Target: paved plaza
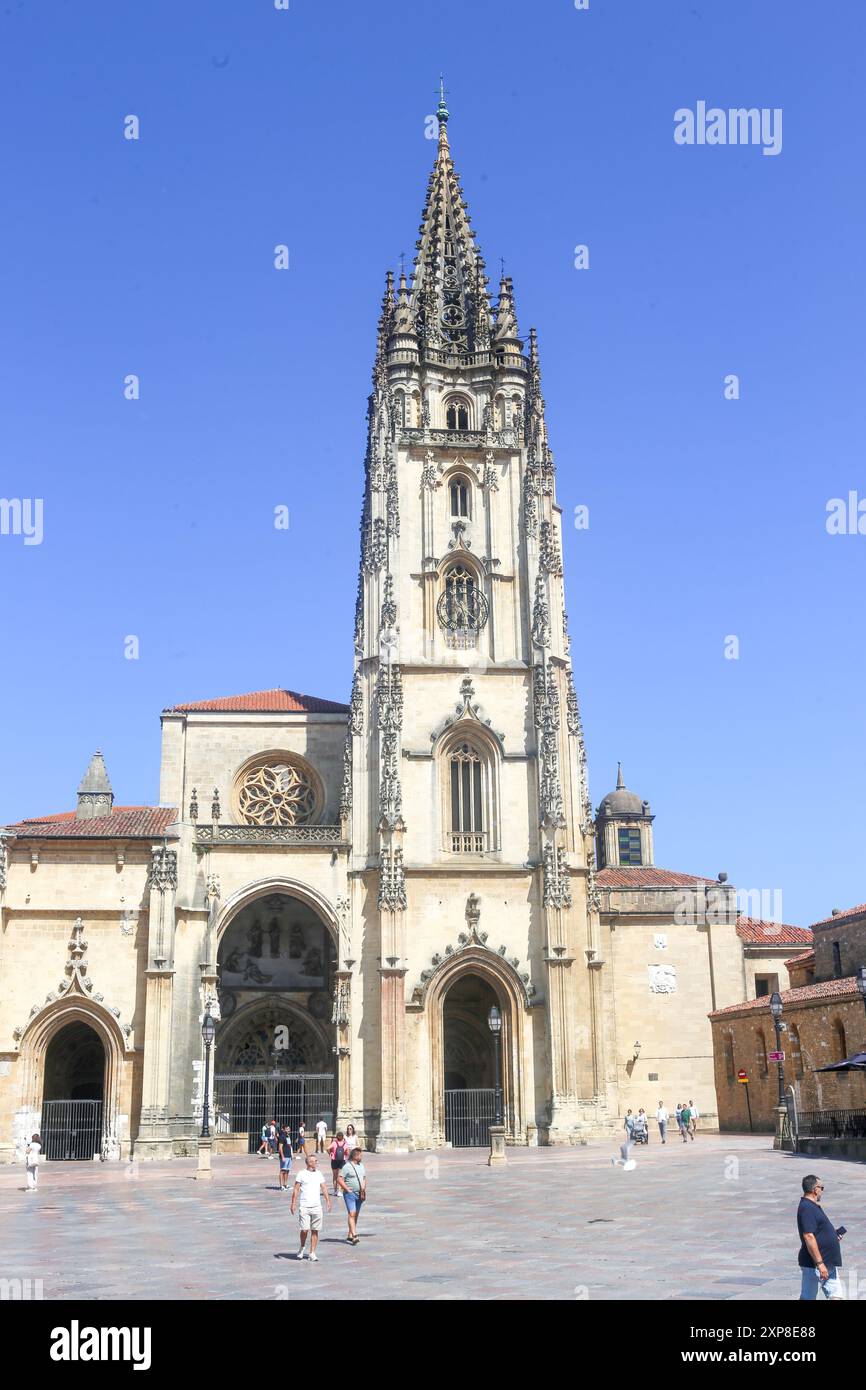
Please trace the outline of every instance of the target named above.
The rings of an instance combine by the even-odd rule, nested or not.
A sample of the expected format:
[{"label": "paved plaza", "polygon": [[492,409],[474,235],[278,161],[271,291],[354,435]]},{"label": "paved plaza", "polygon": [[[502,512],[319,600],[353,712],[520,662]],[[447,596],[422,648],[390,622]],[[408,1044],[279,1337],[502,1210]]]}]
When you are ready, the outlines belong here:
[{"label": "paved plaza", "polygon": [[835,1225],[845,1224],[846,1289],[858,1270],[866,1298],[866,1168],[858,1163],[820,1160],[773,1153],[766,1136],[702,1136],[685,1147],[675,1134],[667,1144],[632,1150],[638,1166],[631,1172],[611,1164],[617,1145],[598,1140],[577,1149],[510,1149],[508,1167],[490,1170],[480,1150],[366,1156],[370,1198],[359,1225],[360,1245],[345,1244],[346,1223],[342,1200],[326,1218],[317,1264],[296,1261],[297,1223],[277,1185],[277,1162],[253,1157],[216,1158],[212,1183],[196,1181],[194,1160],[120,1165],[43,1164],[38,1194],[24,1193],[24,1168],[0,1170],[0,1279],[41,1279],[44,1299],[313,1299],[352,1295],[353,1299],[474,1300],[510,1299],[789,1300],[798,1297],[796,1209],[802,1175],[817,1171],[826,1182],[825,1205]]}]

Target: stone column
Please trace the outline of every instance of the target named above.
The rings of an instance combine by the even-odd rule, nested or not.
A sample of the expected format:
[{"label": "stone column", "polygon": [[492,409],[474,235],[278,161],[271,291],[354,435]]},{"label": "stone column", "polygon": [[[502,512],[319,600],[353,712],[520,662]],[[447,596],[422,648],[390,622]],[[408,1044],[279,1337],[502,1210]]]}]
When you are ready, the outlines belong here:
[{"label": "stone column", "polygon": [[169,1128],[169,1091],[172,1030],[174,917],[177,882],[177,853],[162,847],[154,848],[150,874],[149,939],[145,1010],[143,1091],[139,1133],[134,1145],[134,1153],[136,1158],[166,1158],[171,1156],[172,1150]]}]

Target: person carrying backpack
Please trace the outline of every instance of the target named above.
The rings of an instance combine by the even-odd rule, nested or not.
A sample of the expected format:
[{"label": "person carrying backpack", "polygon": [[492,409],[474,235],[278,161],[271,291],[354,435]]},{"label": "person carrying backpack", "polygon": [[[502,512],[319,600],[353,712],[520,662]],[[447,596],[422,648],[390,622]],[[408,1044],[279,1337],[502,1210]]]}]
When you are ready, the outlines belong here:
[{"label": "person carrying backpack", "polygon": [[333,1190],[336,1195],[339,1191],[338,1177],[349,1156],[349,1150],[342,1131],[338,1131],[329,1147],[329,1151],[333,1183]]}]

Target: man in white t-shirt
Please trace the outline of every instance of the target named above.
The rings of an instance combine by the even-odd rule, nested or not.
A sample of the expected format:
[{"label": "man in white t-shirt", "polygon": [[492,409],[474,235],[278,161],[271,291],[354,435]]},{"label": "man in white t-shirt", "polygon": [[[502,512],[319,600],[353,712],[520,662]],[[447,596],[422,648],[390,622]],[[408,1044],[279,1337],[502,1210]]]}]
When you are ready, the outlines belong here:
[{"label": "man in white t-shirt", "polygon": [[297,1259],[304,1259],[307,1233],[311,1233],[309,1259],[317,1262],[316,1248],[323,1220],[322,1201],[323,1194],[329,1214],[332,1209],[326,1181],[322,1174],[318,1172],[316,1154],[306,1155],[305,1168],[297,1173],[291,1199],[291,1212],[299,1211],[300,1243]]},{"label": "man in white t-shirt", "polygon": [[327,1126],[323,1118],[320,1118],[315,1127],[316,1141],[316,1152],[324,1154],[325,1150],[327,1134]]},{"label": "man in white t-shirt", "polygon": [[690,1100],[689,1103],[689,1107],[691,1111],[690,1128],[690,1132],[693,1138],[696,1132],[697,1122],[699,1118],[699,1112],[694,1102]]},{"label": "man in white t-shirt", "polygon": [[656,1117],[659,1128],[662,1144],[666,1144],[666,1131],[668,1120],[668,1111],[660,1099],[656,1113]]}]

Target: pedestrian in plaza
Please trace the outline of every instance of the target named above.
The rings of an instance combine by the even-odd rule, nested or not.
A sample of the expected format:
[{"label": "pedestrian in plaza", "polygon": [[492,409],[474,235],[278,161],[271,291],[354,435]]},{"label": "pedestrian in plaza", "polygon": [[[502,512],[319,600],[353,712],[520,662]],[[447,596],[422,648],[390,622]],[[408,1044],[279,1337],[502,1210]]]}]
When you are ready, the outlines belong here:
[{"label": "pedestrian in plaza", "polygon": [[298,1210],[300,1233],[300,1247],[296,1258],[305,1259],[307,1234],[310,1233],[310,1246],[309,1257],[311,1261],[318,1261],[316,1250],[323,1221],[322,1200],[323,1196],[330,1214],[331,1203],[325,1178],[317,1169],[317,1159],[315,1154],[305,1156],[305,1167],[297,1173],[292,1192],[290,1211],[294,1215]]},{"label": "pedestrian in plaza", "polygon": [[332,1175],[334,1194],[338,1194],[338,1176],[348,1157],[349,1150],[342,1131],[338,1131],[329,1148],[329,1152]]},{"label": "pedestrian in plaza", "polygon": [[697,1107],[691,1099],[689,1102],[689,1107],[691,1112],[690,1129],[691,1137],[694,1138],[696,1131],[697,1121],[699,1117],[699,1113]]},{"label": "pedestrian in plaza", "polygon": [[633,1141],[634,1132],[635,1118],[630,1108],[626,1114],[624,1122],[624,1128],[626,1132],[627,1141]]},{"label": "pedestrian in plaza", "polygon": [[643,1107],[641,1107],[636,1118],[635,1129],[640,1128],[646,1137],[644,1142],[648,1144],[649,1140],[649,1132],[648,1117]]},{"label": "pedestrian in plaza", "polygon": [[316,1139],[315,1149],[317,1153],[324,1154],[327,1135],[327,1126],[322,1116],[315,1125]]},{"label": "pedestrian in plaza", "polygon": [[273,1157],[277,1156],[278,1148],[278,1130],[275,1118],[273,1118],[268,1127],[268,1139],[269,1157]]},{"label": "pedestrian in plaza", "polygon": [[288,1191],[292,1162],[292,1149],[290,1129],[284,1124],[279,1127],[278,1138],[278,1149],[280,1164],[279,1183],[281,1191]]},{"label": "pedestrian in plaza", "polygon": [[296,1152],[299,1156],[305,1154],[305,1139],[306,1133],[304,1121],[302,1119],[298,1125],[296,1136]]},{"label": "pedestrian in plaza", "polygon": [[351,1122],[346,1125],[345,1138],[348,1152],[350,1155],[352,1151],[359,1143],[354,1125]]},{"label": "pedestrian in plaza", "polygon": [[693,1143],[694,1137],[690,1129],[691,1117],[691,1111],[689,1105],[685,1105],[681,1112],[681,1133],[683,1142],[687,1143],[690,1139]]},{"label": "pedestrian in plaza", "polygon": [[257,1151],[258,1156],[268,1157],[269,1151],[269,1126],[266,1121],[262,1126],[261,1133],[261,1142]]},{"label": "pedestrian in plaza", "polygon": [[675,1118],[679,1133],[682,1137],[682,1103],[677,1102],[675,1113]]},{"label": "pedestrian in plaza", "polygon": [[38,1173],[42,1150],[41,1136],[35,1132],[26,1146],[25,1157],[27,1191],[36,1191],[38,1186]]},{"label": "pedestrian in plaza", "polygon": [[662,1101],[659,1099],[656,1115],[658,1125],[662,1144],[666,1144],[666,1132],[668,1121],[668,1113]]},{"label": "pedestrian in plaza", "polygon": [[351,1150],[349,1159],[337,1175],[338,1186],[343,1193],[348,1219],[348,1243],[355,1245],[360,1241],[357,1232],[357,1222],[362,1206],[367,1196],[367,1185],[366,1172],[361,1159],[361,1150],[357,1147]]},{"label": "pedestrian in plaza", "polygon": [[845,1296],[840,1273],[842,1262],[840,1240],[845,1231],[844,1226],[835,1229],[821,1206],[824,1185],[816,1175],[810,1174],[802,1179],[803,1195],[800,1200],[797,1213],[797,1225],[801,1243],[798,1258],[801,1275],[800,1300],[816,1300],[820,1289],[826,1299],[833,1301],[843,1301]]}]

